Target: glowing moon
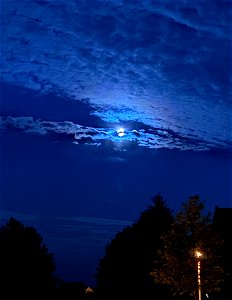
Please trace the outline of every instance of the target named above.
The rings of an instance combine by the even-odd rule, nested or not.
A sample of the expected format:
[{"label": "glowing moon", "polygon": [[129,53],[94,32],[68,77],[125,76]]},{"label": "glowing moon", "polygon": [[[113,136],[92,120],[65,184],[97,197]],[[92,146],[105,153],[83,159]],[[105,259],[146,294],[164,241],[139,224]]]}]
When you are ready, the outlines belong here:
[{"label": "glowing moon", "polygon": [[119,137],[123,137],[125,135],[125,131],[124,128],[119,128],[117,131],[117,133]]}]

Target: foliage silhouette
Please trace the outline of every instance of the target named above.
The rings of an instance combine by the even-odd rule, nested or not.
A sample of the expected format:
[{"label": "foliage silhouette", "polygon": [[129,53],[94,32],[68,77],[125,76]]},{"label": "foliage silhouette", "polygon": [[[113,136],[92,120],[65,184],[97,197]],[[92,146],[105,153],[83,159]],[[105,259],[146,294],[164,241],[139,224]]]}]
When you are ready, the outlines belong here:
[{"label": "foliage silhouette", "polygon": [[11,217],[5,225],[1,226],[0,231],[0,287],[1,293],[5,298],[3,299],[13,299],[17,294],[17,298],[23,297],[23,299],[36,299],[53,292],[56,284],[56,280],[53,274],[55,270],[55,263],[53,258],[53,254],[49,253],[47,248],[42,238],[35,228],[25,226],[19,221]]},{"label": "foliage silhouette", "polygon": [[231,300],[232,298],[232,254],[231,256],[232,250],[231,236],[232,214],[232,208],[221,208],[217,206],[216,206],[214,214],[213,222],[213,226],[217,233],[219,233],[223,240],[224,241],[222,251],[222,262],[224,270],[224,276],[223,281],[222,290],[219,295],[216,299]]},{"label": "foliage silhouette", "polygon": [[153,275],[156,283],[165,284],[171,286],[173,294],[182,295],[188,295],[196,299],[198,289],[197,270],[197,260],[194,254],[197,248],[203,253],[203,258],[201,261],[201,274],[202,294],[214,294],[219,291],[222,285],[223,277],[221,250],[223,246],[223,241],[212,225],[212,218],[210,218],[210,214],[204,215],[204,203],[197,195],[189,198],[188,201],[184,202],[181,209],[177,214],[173,223],[169,231],[162,236],[163,245],[158,252],[158,259],[156,260]]},{"label": "foliage silhouette", "polygon": [[161,299],[168,299],[168,292],[159,285],[154,285],[153,279],[150,274],[153,268],[153,263],[155,259],[155,250],[160,248],[160,236],[168,230],[173,220],[172,213],[166,206],[165,202],[160,194],[154,197],[152,206],[148,207],[145,211],[141,213],[140,217],[137,222],[127,227],[116,235],[106,247],[104,256],[99,262],[96,274],[96,294],[99,299],[138,299],[154,299],[154,297],[164,297]]}]

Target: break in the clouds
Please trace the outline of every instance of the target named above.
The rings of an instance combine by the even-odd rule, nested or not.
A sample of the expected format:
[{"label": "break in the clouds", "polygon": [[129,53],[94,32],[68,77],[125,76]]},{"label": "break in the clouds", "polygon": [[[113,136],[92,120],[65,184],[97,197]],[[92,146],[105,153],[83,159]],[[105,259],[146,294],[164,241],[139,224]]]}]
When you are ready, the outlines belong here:
[{"label": "break in the clouds", "polygon": [[[2,79],[9,84],[26,87],[42,94],[51,93],[80,101],[88,101],[92,109],[92,113],[108,123],[110,129],[110,123],[137,122],[145,126],[137,134],[130,129],[124,139],[137,140],[140,145],[154,147],[205,149],[212,146],[231,147],[231,122],[232,118],[231,101],[231,16],[232,12],[231,1],[223,0],[201,1],[151,1],[93,0],[89,1],[17,0],[2,0],[1,5],[2,18],[1,31],[2,55]],[[55,132],[75,133],[75,141],[85,137],[94,142],[110,137],[114,141],[118,139],[109,129],[85,128],[75,124],[64,122],[59,124],[49,123],[32,119],[20,120],[20,124],[31,122],[28,131],[33,130],[41,133],[53,130]],[[17,119],[11,119],[11,123],[17,123]]]}]

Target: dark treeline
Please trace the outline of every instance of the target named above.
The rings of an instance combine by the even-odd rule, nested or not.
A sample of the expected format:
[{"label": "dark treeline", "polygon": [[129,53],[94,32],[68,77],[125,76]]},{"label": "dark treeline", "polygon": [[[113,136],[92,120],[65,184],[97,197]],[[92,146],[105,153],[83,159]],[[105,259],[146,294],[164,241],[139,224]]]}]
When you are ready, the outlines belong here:
[{"label": "dark treeline", "polygon": [[67,282],[57,278],[54,274],[56,267],[53,254],[49,252],[42,238],[35,228],[25,226],[19,221],[12,217],[11,217],[5,225],[1,226],[0,231],[0,299],[8,300],[17,299],[24,299],[28,300],[37,299],[79,299],[88,298],[90,294],[86,293],[87,286],[81,282]]},{"label": "dark treeline", "polygon": [[[111,300],[122,299],[141,299],[145,300],[156,299],[197,300],[200,287],[202,300],[207,299],[223,300],[232,299],[232,275],[231,242],[230,231],[226,220],[231,222],[231,208],[225,209],[216,208],[214,216],[209,213],[205,214],[203,201],[197,196],[190,197],[182,206],[178,213],[174,214],[167,206],[165,201],[159,193],[152,200],[152,205],[142,212],[138,220],[115,235],[105,248],[105,254],[99,261],[95,274],[96,286],[91,291],[84,282],[67,282],[54,276],[56,268],[53,254],[49,252],[42,238],[35,228],[25,226],[19,221],[12,217],[0,229],[0,299],[43,299],[49,297],[49,299],[95,299],[102,300],[107,299]],[[199,286],[197,268],[199,260],[195,255],[196,250],[201,251],[202,255],[201,263],[201,286]]]}]

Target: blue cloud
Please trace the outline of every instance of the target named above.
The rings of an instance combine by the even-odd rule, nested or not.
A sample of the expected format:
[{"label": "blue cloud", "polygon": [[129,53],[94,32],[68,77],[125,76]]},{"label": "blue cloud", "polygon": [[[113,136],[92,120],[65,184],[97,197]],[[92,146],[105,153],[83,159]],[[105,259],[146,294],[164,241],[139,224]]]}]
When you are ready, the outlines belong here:
[{"label": "blue cloud", "polygon": [[[108,123],[123,122],[139,122],[149,127],[170,130],[180,137],[179,143],[190,147],[185,136],[211,144],[231,145],[231,126],[232,112],[230,104],[231,94],[231,8],[231,1],[220,0],[187,2],[181,0],[177,2],[169,1],[91,1],[91,5],[86,1],[15,1],[3,1],[2,8],[2,79],[8,83],[26,87],[42,94],[51,93],[80,101],[87,98],[92,109],[92,113]],[[163,148],[162,138],[155,141],[150,139],[149,144],[154,143]],[[166,143],[166,147],[177,147],[173,140]],[[144,140],[140,145],[148,145]]]},{"label": "blue cloud", "polygon": [[[44,135],[48,134],[54,141],[71,142],[77,145],[80,144],[84,144],[92,146],[99,146],[110,140],[113,149],[122,151],[126,151],[126,149],[130,143],[135,143],[140,146],[152,149],[157,149],[161,148],[186,150],[193,149],[191,150],[201,151],[219,148],[225,149],[231,146],[226,143],[226,140],[224,143],[219,140],[211,141],[207,141],[199,140],[195,135],[179,135],[171,130],[164,130],[160,128],[133,129],[128,125],[125,129],[123,136],[118,135],[118,127],[110,128],[97,128],[79,125],[69,121],[60,122],[46,121],[39,119],[35,119],[31,117],[13,117],[9,116],[5,117],[0,117],[0,130],[20,130],[27,133]],[[119,143],[120,147],[116,147]]]}]

